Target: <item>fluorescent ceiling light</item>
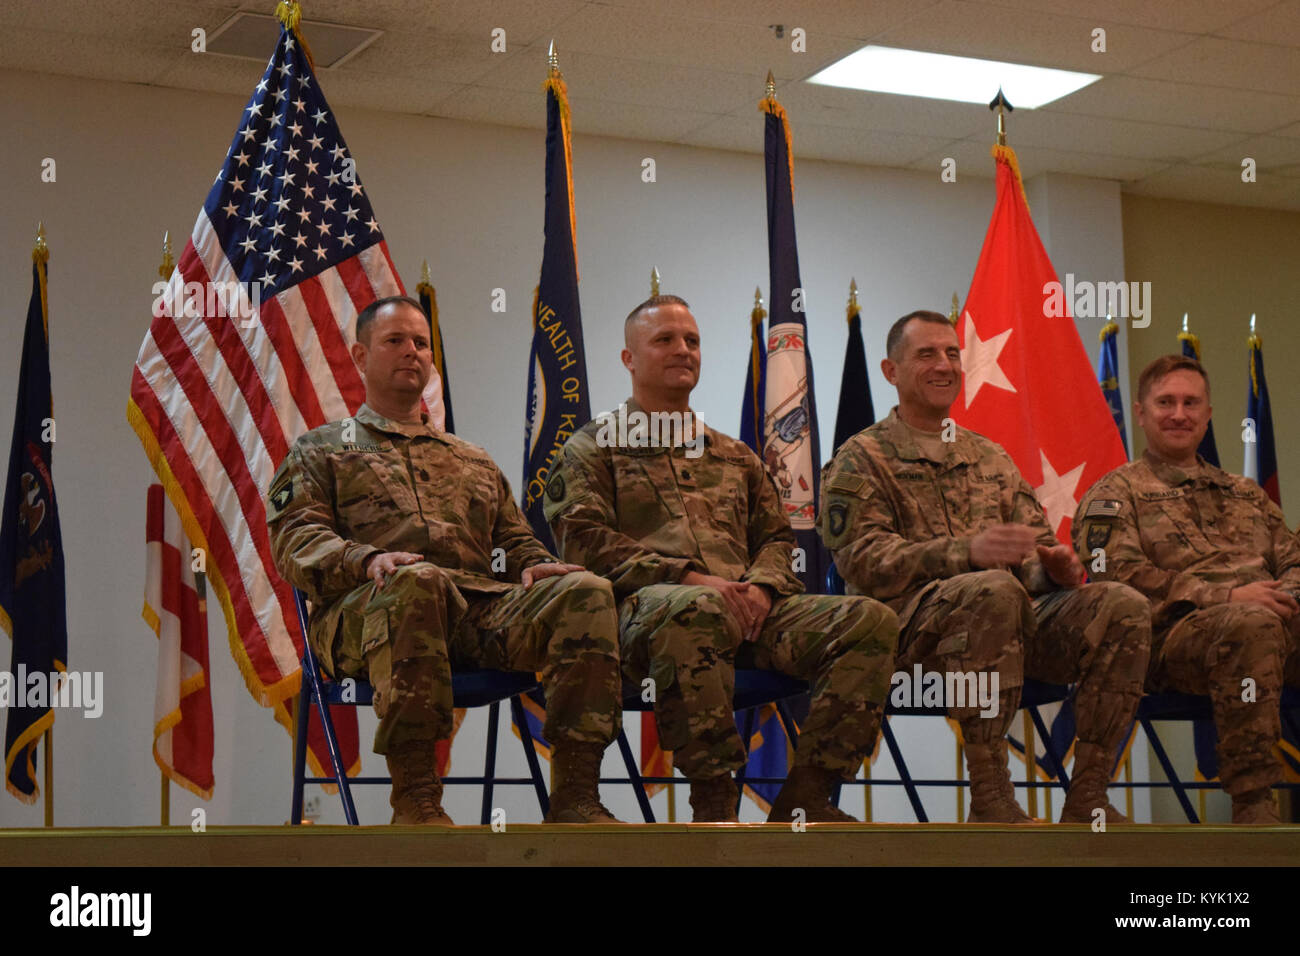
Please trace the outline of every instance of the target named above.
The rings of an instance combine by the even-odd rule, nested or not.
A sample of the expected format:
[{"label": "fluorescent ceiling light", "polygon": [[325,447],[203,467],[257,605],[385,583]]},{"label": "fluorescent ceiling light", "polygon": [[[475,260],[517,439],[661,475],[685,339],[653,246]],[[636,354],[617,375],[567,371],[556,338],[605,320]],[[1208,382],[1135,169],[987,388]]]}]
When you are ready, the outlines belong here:
[{"label": "fluorescent ceiling light", "polygon": [[1045,68],[1004,62],[870,45],[851,54],[811,77],[807,83],[971,103],[987,103],[995,98],[999,87],[1014,108],[1033,109],[1065,96],[1100,79],[1100,75]]}]

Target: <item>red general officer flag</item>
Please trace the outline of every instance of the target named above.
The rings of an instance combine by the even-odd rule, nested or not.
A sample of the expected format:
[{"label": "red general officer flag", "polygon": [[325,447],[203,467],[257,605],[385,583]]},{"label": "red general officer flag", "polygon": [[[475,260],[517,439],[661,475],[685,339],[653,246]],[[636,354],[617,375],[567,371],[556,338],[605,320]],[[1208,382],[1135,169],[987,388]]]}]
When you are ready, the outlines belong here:
[{"label": "red general officer flag", "polygon": [[[996,193],[994,210],[957,330],[965,382],[951,412],[954,421],[1001,444],[1033,487],[1060,542],[1069,543],[1071,521],[1079,499],[1097,479],[1128,460],[1123,445],[1069,310],[1056,308],[1062,300],[1057,275],[1032,222],[1013,150],[995,145]],[[1053,308],[1046,307],[1055,288]]]}]

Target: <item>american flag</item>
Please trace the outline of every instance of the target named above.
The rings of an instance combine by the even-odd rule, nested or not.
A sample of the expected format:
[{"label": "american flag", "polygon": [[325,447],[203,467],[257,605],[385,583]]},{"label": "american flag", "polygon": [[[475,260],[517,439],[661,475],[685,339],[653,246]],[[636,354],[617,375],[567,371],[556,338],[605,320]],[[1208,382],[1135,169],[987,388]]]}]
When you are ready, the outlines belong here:
[{"label": "american flag", "polygon": [[[240,120],[238,131],[167,287],[155,301],[154,318],[134,367],[128,416],[194,543],[206,549],[208,574],[225,612],[232,650],[253,696],[285,722],[287,700],[297,689],[301,646],[292,591],[273,569],[263,494],[294,439],[309,429],[353,414],[364,399],[364,384],[349,354],[356,314],[375,298],[404,292],[349,151],[317,82],[296,30],[282,29],[278,45]],[[230,309],[232,287],[240,290],[244,309]],[[441,382],[433,381],[429,396],[441,396]]]}]

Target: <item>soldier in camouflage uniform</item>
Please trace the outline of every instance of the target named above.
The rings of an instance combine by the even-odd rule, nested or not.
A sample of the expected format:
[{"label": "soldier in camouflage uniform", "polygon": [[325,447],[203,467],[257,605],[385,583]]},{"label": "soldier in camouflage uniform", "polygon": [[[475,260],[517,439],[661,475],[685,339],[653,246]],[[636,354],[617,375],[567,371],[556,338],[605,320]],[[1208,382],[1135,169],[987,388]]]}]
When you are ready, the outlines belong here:
[{"label": "soldier in camouflage uniform", "polygon": [[654,680],[656,721],[661,744],[689,780],[694,821],[735,821],[738,796],[731,774],[745,762],[733,711],[734,667],[772,669],[810,681],[813,700],[790,774],[768,818],[786,823],[801,808],[809,821],[853,820],[829,802],[834,784],[854,775],[872,748],[888,689],[898,630],[895,615],[878,602],[862,598],[803,595],[801,582],[792,571],[794,536],[775,489],[758,457],[744,444],[706,426],[691,414],[687,400],[699,377],[699,330],[685,302],[674,296],[658,296],[637,307],[627,319],[623,360],[632,375],[633,397],[624,406],[628,422],[647,412],[678,412],[695,427],[676,444],[657,429],[621,435],[617,419],[596,418],[568,440],[547,486],[545,509],[561,554],[609,577],[619,602],[624,674],[630,681]]},{"label": "soldier in camouflage uniform", "polygon": [[1000,699],[996,717],[981,716],[978,706],[948,707],[965,740],[971,787],[969,822],[1033,823],[1017,803],[1009,774],[1005,736],[1019,704],[1023,675],[1057,683],[1080,682],[1075,703],[1079,739],[1072,782],[1060,820],[1091,823],[1100,808],[1109,822],[1127,822],[1106,796],[1116,751],[1136,712],[1149,653],[1150,618],[1141,594],[1115,583],[1082,584],[1083,569],[1070,548],[1057,541],[1032,490],[1001,446],[946,419],[963,379],[956,333],[946,317],[929,311],[904,315],[891,329],[882,370],[899,391],[899,405],[885,418],[846,441],[823,471],[819,531],[851,591],[884,600],[901,618],[899,669],[957,673],[996,672]]},{"label": "soldier in camouflage uniform", "polygon": [[1280,735],[1279,703],[1283,683],[1300,684],[1300,655],[1296,651],[1300,627],[1300,546],[1285,524],[1283,514],[1255,482],[1210,465],[1196,453],[1210,421],[1209,386],[1203,368],[1193,359],[1170,354],[1155,360],[1141,373],[1134,413],[1147,438],[1147,452],[1098,481],[1079,504],[1074,523],[1075,547],[1096,578],[1128,583],[1150,598],[1154,635],[1148,683],[1150,690],[1210,695],[1218,734],[1217,752],[1223,789],[1232,797],[1234,823],[1279,823],[1270,787],[1281,780],[1282,768],[1272,751]]},{"label": "soldier in camouflage uniform", "polygon": [[314,601],[309,637],[323,667],[336,678],[365,674],[374,688],[374,706],[379,719],[373,750],[386,756],[393,780],[394,823],[451,824],[440,803],[442,788],[435,769],[434,744],[452,733],[451,667],[466,665],[540,672],[548,701],[545,735],[553,745],[554,785],[548,823],[616,822],[599,802],[597,784],[601,754],[620,728],[621,710],[617,622],[610,583],[576,566],[557,563],[530,531],[501,472],[483,450],[435,428],[419,407],[432,362],[427,321],[416,302],[397,297],[378,300],[359,315],[353,356],[366,377],[367,400],[354,417],[319,427],[297,440],[270,485],[268,517],[276,569]]}]

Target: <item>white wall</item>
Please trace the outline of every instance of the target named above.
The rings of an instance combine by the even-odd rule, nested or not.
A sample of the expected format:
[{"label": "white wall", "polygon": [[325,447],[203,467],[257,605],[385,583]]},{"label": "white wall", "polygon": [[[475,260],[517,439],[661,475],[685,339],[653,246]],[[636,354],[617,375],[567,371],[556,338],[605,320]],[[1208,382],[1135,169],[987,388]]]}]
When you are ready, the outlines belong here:
[{"label": "white wall", "polygon": [[[179,253],[236,127],[244,101],[230,96],[1,71],[0,126],[9,136],[0,164],[0,279],[5,327],[0,333],[0,423],[11,423],[21,328],[30,288],[30,250],[37,220],[44,219],[51,251],[49,295],[58,440],[54,464],[67,558],[70,667],[106,672],[107,705],[99,721],[61,713],[56,723],[56,821],[62,825],[139,825],[157,822],[158,778],[150,753],[155,647],[142,620],[144,489],[152,474],[124,415],[132,364],[146,330],[163,229],[171,229]],[[404,281],[413,290],[422,258],[429,259],[438,293],[459,432],[486,447],[512,479],[520,473],[529,313],[542,250],[544,132],[343,108],[338,118]],[[574,140],[575,184],[584,329],[594,408],[610,408],[630,391],[619,358],[622,316],[647,294],[650,266],[658,265],[665,290],[690,300],[703,332],[704,376],[693,405],[708,421],[733,433],[738,424],[753,289],[767,282],[762,156],[584,136],[579,113]],[[947,185],[935,174],[797,161],[796,212],[824,454],[829,453],[846,332],[843,308],[850,276],[858,279],[877,412],[886,412],[895,398],[876,367],[890,321],[915,307],[947,311],[952,292],[966,293],[992,205],[992,179],[966,177]],[[214,606],[211,617],[217,792],[207,807],[209,824],[275,824],[288,818],[290,739],[248,695],[224,645],[224,624]],[[1057,270],[1092,278],[1123,277],[1117,188],[1055,176],[1046,185],[1046,207],[1082,202],[1094,215],[1052,221],[1049,249],[1062,245]],[[952,738],[938,720],[899,725],[918,776],[951,774]],[[474,713],[455,744],[455,772],[481,766],[484,716]],[[41,810],[0,795],[0,826],[40,826]],[[876,791],[876,820],[912,820],[900,789]],[[538,819],[528,791],[508,788],[496,800],[514,821]],[[455,819],[474,823],[478,797],[463,791],[446,801]],[[362,798],[362,819],[386,822],[386,792]],[[627,788],[609,789],[607,804],[626,819],[635,815]],[[366,773],[382,771],[383,761],[367,752],[374,717],[361,721]],[[499,766],[519,774],[523,763],[507,732]],[[930,795],[933,819],[953,819],[951,793]],[[176,790],[172,820],[186,823],[197,800]],[[641,159],[655,157],[658,182],[641,182]],[[39,181],[44,157],[57,160],[57,182]],[[492,289],[507,292],[507,313],[490,311]],[[333,798],[325,797],[325,822],[340,820]],[[755,144],[762,142],[761,116],[754,114]],[[856,789],[844,806],[861,811]]]}]

